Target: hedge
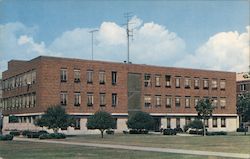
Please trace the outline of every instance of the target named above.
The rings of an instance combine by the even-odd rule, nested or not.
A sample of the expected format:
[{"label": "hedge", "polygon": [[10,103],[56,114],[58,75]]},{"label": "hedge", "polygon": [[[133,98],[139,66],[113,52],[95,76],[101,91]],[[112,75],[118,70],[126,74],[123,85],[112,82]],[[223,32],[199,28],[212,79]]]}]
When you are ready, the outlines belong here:
[{"label": "hedge", "polygon": [[41,134],[39,137],[39,139],[65,139],[66,137],[66,135],[62,133],[53,133],[49,134]]},{"label": "hedge", "polygon": [[176,135],[177,133],[175,129],[173,129],[167,128],[169,129],[164,129],[163,131],[163,135]]},{"label": "hedge", "polygon": [[0,141],[9,141],[13,140],[13,137],[15,136],[8,134],[6,135],[0,135]]},{"label": "hedge", "polygon": [[129,134],[148,134],[148,130],[143,130],[131,129],[133,130],[129,130]]}]

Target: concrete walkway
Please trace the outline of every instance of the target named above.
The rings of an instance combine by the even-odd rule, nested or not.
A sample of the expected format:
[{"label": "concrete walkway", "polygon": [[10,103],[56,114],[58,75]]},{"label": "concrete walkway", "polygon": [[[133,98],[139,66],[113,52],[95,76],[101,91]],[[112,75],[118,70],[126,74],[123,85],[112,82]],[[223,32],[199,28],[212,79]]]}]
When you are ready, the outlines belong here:
[{"label": "concrete walkway", "polygon": [[92,147],[106,148],[119,149],[133,150],[140,151],[162,152],[170,153],[185,154],[194,155],[211,156],[226,157],[235,158],[239,158],[250,159],[250,154],[234,153],[217,152],[207,151],[188,150],[182,149],[174,149],[164,148],[148,147],[134,146],[118,145],[108,144],[88,143],[83,143],[68,141],[43,140],[36,139],[20,138],[15,137],[14,140],[17,141],[27,141],[31,142],[48,143],[60,144],[71,145],[83,146]]}]

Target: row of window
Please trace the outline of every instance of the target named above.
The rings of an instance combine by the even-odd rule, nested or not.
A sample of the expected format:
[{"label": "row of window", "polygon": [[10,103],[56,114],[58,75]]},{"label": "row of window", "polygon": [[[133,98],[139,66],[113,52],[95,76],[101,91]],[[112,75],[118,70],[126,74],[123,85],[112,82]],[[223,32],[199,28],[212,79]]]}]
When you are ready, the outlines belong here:
[{"label": "row of window", "polygon": [[[181,107],[181,100],[184,100],[185,108],[190,108],[191,106],[191,96],[187,96],[183,97],[179,96],[175,96],[167,95],[163,97],[160,95],[155,95],[154,98],[154,103],[155,107],[159,107],[163,105],[161,104],[164,104],[166,108],[170,108],[173,106],[173,102],[174,100],[175,107]],[[212,97],[212,103],[215,108],[216,108],[219,106],[222,108],[220,109],[225,109],[226,105],[226,98],[224,97],[220,97],[219,99],[216,97]],[[144,106],[147,108],[151,108],[152,106],[152,96],[150,95],[144,95]],[[200,97],[198,96],[193,98],[194,102],[193,103],[193,107],[195,107],[200,99]],[[207,99],[210,97],[205,97],[203,98]],[[162,99],[163,98],[165,99]]]},{"label": "row of window", "polygon": [[36,105],[36,93],[34,92],[35,93],[31,93],[18,96],[7,98],[3,99],[3,109],[6,110],[11,110],[15,109],[28,108],[35,107]]},{"label": "row of window", "polygon": [[246,87],[247,89],[247,84],[240,84],[240,91],[246,91],[247,90]]},{"label": "row of window", "polygon": [[[61,105],[67,105],[68,103],[68,93],[66,92],[61,92],[60,97],[60,101]],[[80,106],[81,104],[81,96],[80,92],[74,92],[74,106]],[[94,97],[93,92],[88,92],[87,95],[87,106],[92,107],[94,103]],[[100,93],[99,96],[99,103],[101,107],[105,107],[106,105],[106,93]],[[112,107],[116,107],[118,104],[118,98],[117,93],[112,93],[111,96],[112,103]]]},{"label": "row of window", "polygon": [[[217,128],[218,126],[218,117],[213,117],[212,120],[212,126],[213,128]],[[220,126],[225,128],[226,126],[226,119],[225,117],[221,117],[221,122]],[[180,118],[176,118],[176,122],[175,125],[176,123],[175,127],[177,128],[180,128],[181,126]],[[171,128],[172,124],[171,126],[171,118],[167,118],[167,128]],[[191,121],[191,117],[186,117],[185,120],[185,125],[188,125]],[[205,126],[208,127],[209,127],[208,120],[209,119],[205,119]]]},{"label": "row of window", "polygon": [[[171,88],[173,81],[175,84],[175,88],[181,88],[181,80],[183,80],[184,80],[184,88],[189,89],[193,87],[195,89],[200,89],[201,85],[201,79],[198,77],[194,77],[192,83],[192,78],[190,77],[184,77],[184,79],[180,76],[177,76],[173,77],[170,75],[165,75],[165,81],[161,81],[163,80],[161,75],[155,75],[155,87],[161,87],[163,83],[164,86],[165,84],[165,87]],[[226,81],[225,79],[221,79],[219,80],[215,78],[211,79],[211,84],[208,78],[203,78],[202,81],[202,85],[203,89],[209,89],[210,85],[213,90],[217,90],[219,87],[221,90],[225,90],[226,85]],[[144,74],[144,86],[147,87],[151,87],[152,85],[152,75],[150,74]],[[174,77],[174,81],[173,79]]]},{"label": "row of window", "polygon": [[[61,69],[60,72],[60,78],[61,82],[67,82],[68,78],[68,76],[67,69]],[[105,84],[106,82],[106,75],[105,71],[99,71],[99,84]],[[93,70],[87,70],[86,75],[87,78],[86,79],[88,84],[92,84],[93,82]],[[74,82],[76,83],[81,82],[80,74],[80,70],[78,69],[74,69]],[[111,83],[112,85],[116,85],[117,81],[117,72],[113,71],[111,73]]]},{"label": "row of window", "polygon": [[3,90],[8,90],[15,89],[15,88],[24,86],[31,85],[36,83],[36,72],[35,70],[31,70],[31,71],[26,72],[10,78],[9,79],[3,80],[2,85]]}]

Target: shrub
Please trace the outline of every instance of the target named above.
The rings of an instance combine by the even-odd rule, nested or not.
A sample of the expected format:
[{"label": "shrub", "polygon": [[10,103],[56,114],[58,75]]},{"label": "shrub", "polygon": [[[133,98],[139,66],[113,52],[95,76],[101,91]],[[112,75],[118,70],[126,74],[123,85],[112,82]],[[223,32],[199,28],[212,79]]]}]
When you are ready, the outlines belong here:
[{"label": "shrub", "polygon": [[183,132],[182,128],[174,128],[174,131],[177,133],[182,133]]},{"label": "shrub", "polygon": [[65,139],[66,137],[66,135],[62,133],[53,133],[49,134],[43,133],[45,134],[41,134],[39,137],[39,139]]},{"label": "shrub", "polygon": [[10,131],[10,133],[9,134],[14,136],[18,136],[22,133],[19,131]]},{"label": "shrub", "polygon": [[131,129],[133,130],[129,130],[129,134],[148,134],[148,130],[142,129],[143,130]]},{"label": "shrub", "polygon": [[26,136],[29,138],[39,138],[40,135],[44,134],[48,134],[48,132],[43,130],[41,131],[35,132],[33,131],[27,132]]},{"label": "shrub", "polygon": [[167,128],[169,129],[164,129],[163,131],[163,135],[176,135],[176,131],[173,129]]},{"label": "shrub", "polygon": [[22,133],[23,136],[27,136],[27,134],[28,134],[32,131],[28,130],[24,130]]},{"label": "shrub", "polygon": [[203,133],[203,129],[194,129],[196,130],[192,129],[189,131],[189,135],[190,134],[203,135],[204,131]]},{"label": "shrub", "polygon": [[6,135],[0,135],[0,141],[9,141],[13,140],[13,137],[15,136],[8,134]]},{"label": "shrub", "polygon": [[114,130],[106,130],[106,133],[110,135],[114,135]]},{"label": "shrub", "polygon": [[189,130],[189,125],[185,125],[183,129],[185,133],[186,131],[187,133],[188,128]]},{"label": "shrub", "polygon": [[207,132],[208,137],[209,136],[222,135],[227,135],[227,132],[221,131],[217,131],[219,132]]},{"label": "shrub", "polygon": [[246,128],[240,127],[242,128],[237,128],[236,132],[247,132],[248,130],[248,128]]}]

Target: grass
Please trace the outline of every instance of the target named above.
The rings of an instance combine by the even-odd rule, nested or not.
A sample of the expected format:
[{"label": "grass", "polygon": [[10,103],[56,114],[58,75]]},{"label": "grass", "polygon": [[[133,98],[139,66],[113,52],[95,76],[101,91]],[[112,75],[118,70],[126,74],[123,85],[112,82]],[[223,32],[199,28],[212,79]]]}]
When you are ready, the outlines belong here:
[{"label": "grass", "polygon": [[113,135],[105,135],[103,139],[100,138],[100,135],[87,135],[67,138],[66,140],[70,141],[81,142],[99,143],[118,144],[125,145],[146,146],[151,147],[172,148],[179,149],[198,150],[224,152],[245,153],[249,153],[250,141],[250,135],[245,136],[241,135],[232,134],[225,136],[205,136],[207,137],[199,136],[176,136],[154,135],[142,135],[126,134],[128,135],[120,134]]},{"label": "grass", "polygon": [[0,144],[0,158],[9,159],[18,159],[22,158],[29,159],[60,159],[64,158],[71,159],[113,159],[119,158],[126,159],[135,159],[139,158],[148,159],[181,159],[179,158],[186,159],[198,159],[202,158],[213,159],[224,159],[220,157],[202,156],[188,155],[184,155],[169,153],[146,152],[138,151],[120,150],[114,149],[96,148],[92,147],[76,146],[66,145],[54,144],[38,143],[34,143],[18,141],[11,141],[3,142],[3,140]]}]

